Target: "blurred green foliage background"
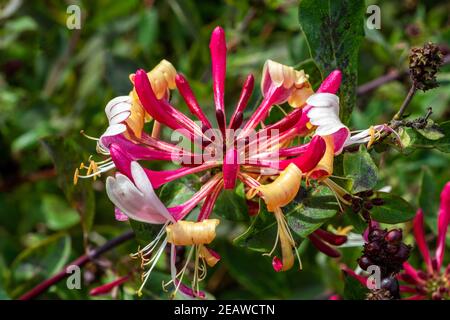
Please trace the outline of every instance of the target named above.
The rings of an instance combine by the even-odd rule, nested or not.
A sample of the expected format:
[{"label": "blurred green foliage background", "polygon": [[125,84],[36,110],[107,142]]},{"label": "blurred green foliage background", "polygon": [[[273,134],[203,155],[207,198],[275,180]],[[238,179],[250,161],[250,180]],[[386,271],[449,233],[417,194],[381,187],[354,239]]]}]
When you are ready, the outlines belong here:
[{"label": "blurred green foliage background", "polygon": [[[129,229],[129,224],[115,221],[112,206],[106,196],[103,179],[83,182],[78,187],[88,190],[82,196],[85,213],[90,215],[91,221],[81,223],[80,216],[59,186],[48,149],[40,142],[43,137],[62,136],[74,153],[67,154],[68,170],[95,153],[95,143],[79,135],[80,129],[93,136],[99,136],[108,125],[103,106],[113,97],[128,94],[131,88],[128,75],[140,67],[149,70],[163,58],[168,60],[188,78],[202,106],[210,113],[213,109],[210,75],[209,36],[214,26],[221,25],[226,31],[229,52],[226,91],[226,101],[237,101],[242,83],[249,72],[254,74],[258,84],[265,59],[270,59],[289,65],[302,64],[310,73],[313,84],[319,83],[318,73],[309,62],[309,52],[298,22],[298,1],[262,0],[195,1],[191,0],[143,1],[121,1],[105,0],[72,2],[81,6],[82,18],[80,31],[66,28],[67,8],[72,1],[0,1],[0,293],[0,298],[16,298],[81,254],[88,248],[97,246]],[[244,225],[230,226],[219,238],[216,245],[223,258],[221,264],[210,271],[205,288],[217,298],[284,298],[307,299],[326,298],[330,293],[343,291],[338,265],[342,261],[354,268],[361,249],[342,248],[344,259],[332,261],[306,243],[302,248],[304,271],[274,274],[268,259],[259,254],[232,245],[231,240],[245,230]],[[406,70],[409,49],[428,41],[438,43],[446,54],[450,53],[450,3],[446,1],[401,0],[397,1],[366,1],[367,5],[376,4],[381,7],[381,30],[367,30],[359,56],[359,83],[363,84],[392,70]],[[374,156],[383,176],[378,187],[392,186],[393,190],[416,206],[420,189],[422,171],[425,166],[433,179],[430,203],[437,211],[439,192],[446,181],[450,180],[449,155],[435,150],[422,149],[406,155],[394,150]],[[88,299],[89,289],[132,272],[134,277],[117,295],[123,298],[135,298],[134,291],[139,284],[139,264],[129,259],[128,254],[136,250],[137,243],[133,240],[89,264],[83,271],[84,282],[81,290],[68,290],[64,280],[41,297],[59,299]],[[388,121],[399,107],[409,88],[407,77],[389,83],[368,94],[358,97],[358,107],[352,114],[350,128],[361,129]],[[446,66],[439,75],[440,88],[416,95],[409,109],[413,117],[424,115],[428,106],[433,108],[432,118],[439,123],[450,119],[450,69]],[[160,287],[165,262],[150,282],[147,298],[166,298]],[[176,94],[172,104],[186,108]],[[9,12],[3,9],[13,2],[18,6]],[[260,95],[258,86],[252,98],[253,105]]]}]

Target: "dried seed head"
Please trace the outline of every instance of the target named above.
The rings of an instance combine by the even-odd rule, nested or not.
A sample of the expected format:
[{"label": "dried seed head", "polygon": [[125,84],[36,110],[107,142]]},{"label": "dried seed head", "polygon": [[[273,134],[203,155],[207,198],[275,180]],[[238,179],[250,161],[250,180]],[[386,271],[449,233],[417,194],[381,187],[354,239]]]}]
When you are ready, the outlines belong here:
[{"label": "dried seed head", "polygon": [[388,289],[379,289],[378,290],[374,290],[367,294],[366,299],[367,300],[392,300],[393,298]]},{"label": "dried seed head", "polygon": [[409,57],[410,61],[409,65],[411,78],[416,88],[425,91],[434,88],[438,86],[436,79],[436,74],[443,62],[443,56],[438,46],[430,42],[421,47],[412,49]]}]

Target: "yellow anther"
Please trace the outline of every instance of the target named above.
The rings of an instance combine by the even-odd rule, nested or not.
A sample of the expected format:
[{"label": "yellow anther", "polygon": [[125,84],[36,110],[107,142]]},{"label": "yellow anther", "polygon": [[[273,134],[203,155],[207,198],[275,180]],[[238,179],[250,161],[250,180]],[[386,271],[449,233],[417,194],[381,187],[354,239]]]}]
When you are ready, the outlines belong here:
[{"label": "yellow anther", "polygon": [[88,167],[86,175],[90,175],[92,172],[92,161],[89,162],[89,167]]},{"label": "yellow anther", "polygon": [[369,129],[369,133],[371,138],[370,139],[368,143],[367,148],[370,148],[372,144],[376,141],[375,134],[375,130],[373,126],[372,125]]},{"label": "yellow anther", "polygon": [[74,173],[73,180],[74,185],[76,185],[78,181],[78,178],[79,170],[80,169],[76,168]]},{"label": "yellow anther", "polygon": [[351,225],[347,225],[349,226],[343,227],[339,226],[336,230],[336,232],[334,232],[338,235],[346,236],[355,228]]}]

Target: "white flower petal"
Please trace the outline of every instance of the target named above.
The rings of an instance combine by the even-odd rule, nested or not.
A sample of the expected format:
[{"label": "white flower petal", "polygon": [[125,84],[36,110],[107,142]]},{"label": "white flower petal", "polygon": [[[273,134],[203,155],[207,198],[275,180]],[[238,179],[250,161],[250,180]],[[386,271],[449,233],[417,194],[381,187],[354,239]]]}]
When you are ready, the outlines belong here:
[{"label": "white flower petal", "polygon": [[306,103],[309,105],[316,107],[335,107],[339,105],[339,98],[337,95],[329,93],[317,93],[312,95],[307,99]]},{"label": "white flower petal", "polygon": [[126,112],[130,112],[131,110],[131,103],[128,103],[122,102],[113,106],[107,114],[106,112],[107,117],[109,120],[115,116],[121,113]]},{"label": "white flower petal", "polygon": [[106,185],[107,195],[114,204],[117,207],[130,218],[134,220],[154,224],[163,224],[168,220],[155,209],[142,192],[138,190],[134,184],[125,176],[121,174],[117,174],[116,178],[108,177],[106,181]]},{"label": "white flower petal", "polygon": [[128,111],[124,111],[126,112],[123,112],[116,114],[112,117],[109,120],[110,125],[118,124],[123,122],[128,119],[131,114],[132,113]]},{"label": "white flower petal", "polygon": [[130,105],[132,101],[130,97],[128,95],[126,96],[120,96],[116,97],[109,101],[105,107],[105,112],[108,116],[109,113],[111,113],[111,109],[115,107],[117,104],[124,103],[130,103]]},{"label": "white flower petal", "polygon": [[330,135],[333,134],[343,128],[346,128],[346,126],[341,123],[339,125],[337,124],[332,124],[324,126],[319,126],[316,130],[315,135],[324,136]]},{"label": "white flower petal", "polygon": [[102,135],[100,138],[101,141],[101,137],[112,136],[114,136],[122,133],[126,131],[126,126],[123,124],[112,124],[114,125],[110,125]]},{"label": "white flower petal", "polygon": [[175,222],[174,218],[168,211],[164,204],[161,201],[154,191],[153,187],[145,172],[141,166],[134,160],[131,164],[131,173],[136,186],[145,196],[147,200],[151,203],[155,210],[158,211],[161,216],[165,217],[165,219],[170,221]]}]

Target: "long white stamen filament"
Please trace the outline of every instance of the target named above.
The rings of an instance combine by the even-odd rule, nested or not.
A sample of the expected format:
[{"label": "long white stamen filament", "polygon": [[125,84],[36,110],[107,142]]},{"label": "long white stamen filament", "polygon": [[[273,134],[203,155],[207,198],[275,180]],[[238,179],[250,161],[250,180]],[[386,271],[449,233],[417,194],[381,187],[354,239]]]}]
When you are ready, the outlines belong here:
[{"label": "long white stamen filament", "polygon": [[142,295],[142,290],[146,283],[152,271],[156,265],[162,253],[163,253],[167,243],[167,239],[165,239],[155,256],[156,258],[151,260],[155,260],[154,261],[152,265],[143,275],[145,277],[138,291],[138,295]]},{"label": "long white stamen filament", "polygon": [[[188,257],[186,260],[186,262],[181,271],[180,274],[179,278],[178,283],[176,286],[175,290],[173,294],[174,295],[177,293],[180,286],[181,285],[184,274],[191,259],[195,248],[195,246],[192,246],[189,252]],[[178,276],[177,277],[178,279]]]},{"label": "long white stamen filament", "polygon": [[[150,255],[154,249],[155,249],[165,233],[165,229],[168,224],[168,221],[161,229],[153,241],[152,241],[142,249],[140,250],[136,253],[129,255],[133,258],[142,257],[144,257],[145,260],[145,256]],[[147,258],[146,261],[148,260]]]},{"label": "long white stamen filament", "polygon": [[280,226],[278,224],[277,229],[276,239],[274,245],[270,252],[268,253],[263,254],[263,256],[271,256],[275,250],[277,246],[279,239],[280,230]]},{"label": "long white stamen filament", "polygon": [[350,202],[344,199],[342,195],[348,193],[346,190],[337,184],[332,180],[328,178],[322,181],[333,193],[337,201],[341,211],[343,212],[344,210],[341,204],[342,203],[348,205],[352,204]]}]

